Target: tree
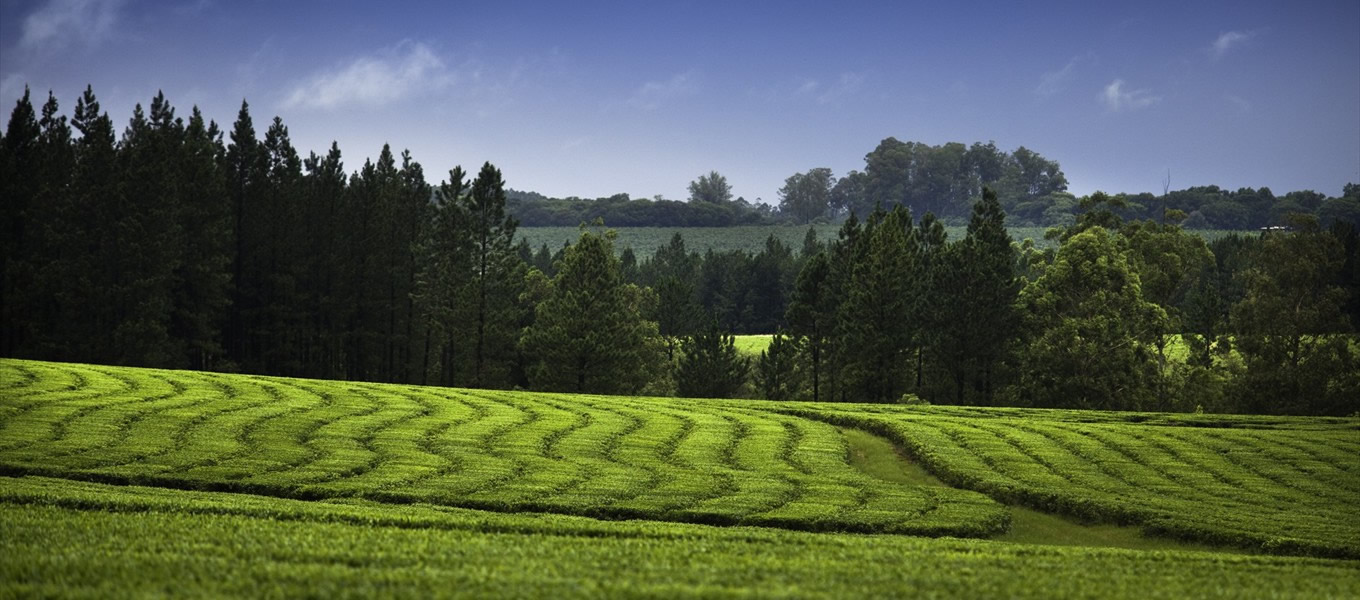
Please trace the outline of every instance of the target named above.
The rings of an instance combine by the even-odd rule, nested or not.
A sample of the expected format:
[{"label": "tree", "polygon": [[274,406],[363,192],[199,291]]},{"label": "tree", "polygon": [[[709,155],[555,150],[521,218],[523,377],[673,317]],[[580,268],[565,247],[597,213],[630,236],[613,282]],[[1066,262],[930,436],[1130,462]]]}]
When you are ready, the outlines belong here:
[{"label": "tree", "polygon": [[1064,408],[1132,410],[1142,409],[1148,401],[1157,366],[1151,347],[1167,316],[1161,308],[1143,298],[1140,281],[1118,236],[1097,225],[1071,238],[1059,248],[1054,264],[1020,293],[1019,306],[1026,319],[1029,340],[1022,354],[1017,394],[1022,405]]},{"label": "tree", "polygon": [[779,331],[774,334],[767,349],[762,351],[756,363],[755,376],[756,388],[761,397],[771,400],[794,400],[802,389],[802,374],[798,366],[798,357],[800,350],[797,339]]},{"label": "tree", "polygon": [[472,240],[464,234],[468,229],[465,196],[469,189],[462,167],[455,167],[449,171],[449,177],[439,185],[434,194],[434,213],[430,225],[422,239],[419,254],[421,260],[415,293],[426,321],[427,332],[424,345],[423,379],[431,373],[430,357],[437,348],[439,359],[433,369],[438,375],[440,385],[451,386],[456,383],[457,359],[465,338],[466,308],[463,301],[467,273],[472,271]]},{"label": "tree", "polygon": [[948,246],[940,257],[939,268],[934,271],[932,288],[938,299],[934,306],[939,318],[934,327],[934,339],[941,363],[953,379],[955,403],[965,403],[965,391],[979,392],[984,403],[991,403],[997,369],[1006,359],[1018,333],[1019,319],[1015,304],[1021,285],[1016,269],[1017,256],[1004,222],[1005,216],[995,193],[984,187],[982,200],[975,204],[966,237]]},{"label": "tree", "polygon": [[751,359],[741,356],[736,350],[733,336],[723,330],[716,320],[711,320],[709,325],[694,335],[684,338],[681,344],[681,353],[676,374],[678,393],[682,397],[727,398],[735,397],[745,385]]},{"label": "tree", "polygon": [[1230,310],[1235,332],[1235,344],[1246,364],[1246,372],[1239,382],[1239,394],[1246,399],[1246,409],[1260,413],[1347,415],[1360,408],[1360,368],[1348,337],[1349,324],[1342,310],[1346,294],[1335,284],[1342,265],[1342,250],[1336,238],[1319,230],[1316,221],[1295,220],[1296,233],[1266,235],[1255,258],[1254,266],[1241,274],[1247,295]]},{"label": "tree", "polygon": [[909,354],[913,341],[915,309],[913,287],[924,283],[915,277],[918,257],[912,238],[910,212],[899,206],[888,213],[878,212],[871,216],[865,228],[863,252],[853,264],[847,293],[838,310],[838,326],[840,333],[840,346],[843,350],[845,387],[856,400],[868,402],[893,402],[901,396],[908,382]]},{"label": "tree", "polygon": [[809,259],[798,275],[786,314],[791,334],[800,341],[800,345],[808,355],[812,381],[813,401],[821,401],[822,377],[826,355],[831,343],[836,320],[836,303],[829,287],[831,264],[826,252],[819,252]]},{"label": "tree", "polygon": [[832,190],[836,182],[830,168],[814,168],[805,173],[797,173],[787,178],[784,185],[778,192],[781,212],[792,215],[801,223],[808,223],[827,214]]},{"label": "tree", "polygon": [[471,188],[471,193],[463,196],[464,210],[468,218],[473,264],[471,283],[475,311],[472,317],[475,324],[472,348],[473,364],[471,384],[476,387],[491,385],[502,386],[508,384],[509,368],[514,356],[515,327],[519,319],[516,299],[519,295],[518,284],[523,281],[523,264],[514,253],[513,244],[517,221],[505,212],[505,191],[501,172],[488,162],[483,165]]},{"label": "tree", "polygon": [[731,202],[732,196],[731,188],[725,177],[714,170],[706,175],[702,175],[696,180],[691,182],[688,187],[691,202],[697,202],[721,205]]},{"label": "tree", "polygon": [[521,342],[533,361],[530,371],[530,382],[536,388],[545,390],[611,394],[635,394],[648,384],[661,354],[655,323],[643,319],[642,298],[637,288],[622,283],[610,237],[583,231],[577,243],[566,249],[546,298],[536,306],[534,323],[525,332]]}]

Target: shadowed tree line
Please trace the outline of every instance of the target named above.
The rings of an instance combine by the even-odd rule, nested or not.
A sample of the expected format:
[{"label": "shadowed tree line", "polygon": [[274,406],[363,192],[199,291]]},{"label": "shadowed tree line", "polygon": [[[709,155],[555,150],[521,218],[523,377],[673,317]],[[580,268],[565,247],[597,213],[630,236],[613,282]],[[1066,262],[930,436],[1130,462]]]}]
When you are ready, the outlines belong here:
[{"label": "shadowed tree line", "polygon": [[[0,354],[14,357],[376,381],[565,391],[888,402],[914,397],[945,403],[1116,409],[1351,414],[1360,395],[1355,327],[1360,324],[1359,245],[1353,223],[1339,218],[1326,230],[1311,215],[1284,214],[1292,230],[1206,242],[1177,225],[1187,214],[1168,208],[1155,220],[1130,219],[1129,197],[1097,193],[1076,201],[1070,224],[1050,231],[1056,250],[1010,240],[1002,198],[976,177],[945,186],[873,177],[937,151],[928,146],[884,143],[862,182],[867,193],[899,199],[850,211],[836,239],[822,245],[811,231],[797,251],[771,237],[760,252],[692,252],[679,234],[649,257],[613,253],[613,233],[584,227],[578,242],[555,251],[513,244],[516,227],[501,172],[488,162],[474,175],[456,167],[434,187],[411,155],[384,147],[377,157],[348,172],[334,143],[325,155],[300,155],[278,117],[259,134],[245,102],[228,132],[195,110],[181,117],[161,94],[136,110],[120,133],[88,88],[67,117],[52,96],[38,109],[26,94],[16,105],[0,141],[3,244],[0,285]],[[1003,159],[1000,180],[1025,193],[1050,195],[1064,184],[1057,167],[1034,156],[1033,180],[1020,181]],[[964,238],[949,241],[933,211],[915,219],[909,206],[947,206],[966,201],[970,221]],[[693,205],[733,203],[725,178],[712,172],[692,184]],[[777,333],[770,347],[754,361],[735,353],[731,332]],[[814,190],[832,181],[828,170],[788,184],[789,192],[837,201]]]}]

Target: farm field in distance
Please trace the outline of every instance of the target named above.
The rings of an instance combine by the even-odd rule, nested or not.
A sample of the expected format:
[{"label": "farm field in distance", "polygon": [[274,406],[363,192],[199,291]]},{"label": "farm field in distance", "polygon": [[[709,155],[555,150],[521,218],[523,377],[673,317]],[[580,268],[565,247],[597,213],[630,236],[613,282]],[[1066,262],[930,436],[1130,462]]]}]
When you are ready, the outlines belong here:
[{"label": "farm field in distance", "polygon": [[[819,241],[825,242],[836,239],[840,225],[778,225],[674,228],[668,227],[609,227],[607,222],[604,227],[616,231],[615,251],[620,252],[631,247],[639,260],[652,256],[657,248],[667,244],[675,233],[681,233],[688,250],[703,253],[710,249],[719,252],[738,250],[754,254],[762,251],[768,238],[773,235],[796,253],[801,249],[809,227],[814,230]],[[569,242],[574,243],[580,235],[580,227],[519,227],[517,231],[517,239],[527,240],[535,252],[544,244],[554,253]],[[1008,227],[1009,233],[1014,241],[1033,240],[1041,247],[1053,246],[1043,237],[1048,227]],[[1254,233],[1246,231],[1220,230],[1190,230],[1210,241],[1234,233]],[[966,226],[946,226],[949,241],[962,238],[966,231]]]},{"label": "farm field in distance", "polygon": [[[933,595],[1157,597],[1212,596],[1345,597],[1360,589],[1360,419],[1269,417],[612,397],[473,390],[0,360],[0,553],[33,559],[5,562],[0,577],[6,595],[137,595],[172,589],[186,594],[484,596],[759,595],[801,597]],[[1086,533],[1084,523],[1141,532],[1126,548]],[[1043,518],[1048,537],[1027,529]],[[1059,545],[1067,532],[1085,546]]]}]

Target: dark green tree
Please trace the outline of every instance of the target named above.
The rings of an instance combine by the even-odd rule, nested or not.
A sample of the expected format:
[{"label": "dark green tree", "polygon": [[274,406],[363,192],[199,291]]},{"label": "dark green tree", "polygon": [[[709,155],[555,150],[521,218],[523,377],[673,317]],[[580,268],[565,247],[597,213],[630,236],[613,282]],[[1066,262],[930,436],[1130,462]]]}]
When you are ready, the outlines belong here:
[{"label": "dark green tree", "polygon": [[724,176],[714,170],[705,175],[701,175],[697,180],[691,182],[688,187],[691,202],[696,202],[722,205],[732,201],[731,187]]},{"label": "dark green tree", "polygon": [[1158,367],[1153,351],[1157,332],[1164,330],[1165,311],[1142,296],[1140,281],[1121,238],[1098,225],[1070,238],[1059,249],[1055,261],[1039,278],[1021,291],[1019,301],[1020,311],[1025,315],[1028,341],[1021,355],[1017,399],[1024,405],[1047,407],[1124,410],[1141,410],[1149,403]]},{"label": "dark green tree", "polygon": [[914,287],[924,283],[917,278],[919,257],[916,246],[912,242],[912,221],[908,211],[900,206],[887,213],[878,212],[871,216],[865,228],[864,252],[853,265],[847,293],[838,310],[838,328],[840,332],[840,347],[844,349],[843,383],[854,400],[869,402],[892,402],[900,398],[908,383],[914,328],[920,325],[913,322],[916,312]]},{"label": "dark green tree", "polygon": [[709,324],[697,333],[683,339],[676,374],[678,394],[683,397],[720,398],[735,398],[745,385],[750,365],[750,359],[742,356],[736,350],[733,336],[723,330],[716,320],[711,320]]},{"label": "dark green tree", "polygon": [[802,389],[802,373],[798,363],[800,351],[797,339],[781,331],[774,334],[767,349],[762,351],[757,361],[754,373],[755,387],[761,397],[771,400],[792,400],[797,398]]},{"label": "dark green tree", "polygon": [[1335,283],[1342,266],[1342,250],[1336,238],[1318,230],[1316,219],[1297,219],[1295,232],[1266,235],[1254,260],[1254,266],[1242,273],[1246,296],[1230,310],[1236,346],[1246,364],[1246,373],[1238,382],[1238,394],[1244,398],[1247,411],[1262,413],[1347,415],[1360,408],[1360,364],[1351,345],[1349,324],[1341,309],[1346,295]]},{"label": "dark green tree", "polygon": [[953,402],[966,403],[966,392],[972,391],[981,403],[992,404],[997,372],[1007,359],[1017,337],[1020,319],[1015,304],[1021,285],[1016,269],[1017,256],[1004,222],[1005,216],[995,193],[985,187],[982,200],[975,204],[965,238],[948,246],[941,256],[938,267],[933,274],[934,309],[938,316],[933,331],[939,360],[954,385]]},{"label": "dark green tree", "polygon": [[836,182],[830,168],[814,168],[805,173],[797,173],[787,178],[783,187],[778,190],[780,211],[794,217],[799,223],[809,223],[827,214],[830,206],[831,192]]},{"label": "dark green tree", "polygon": [[545,299],[537,304],[534,323],[525,332],[521,342],[533,362],[528,376],[536,389],[591,393],[620,394],[638,393],[652,380],[662,355],[655,323],[644,320],[641,295],[636,288],[623,284],[610,237],[584,231],[577,242],[566,250]]},{"label": "dark green tree", "polygon": [[524,265],[512,250],[517,221],[505,212],[506,197],[501,172],[488,162],[483,165],[468,194],[462,196],[468,221],[473,265],[470,284],[475,308],[471,316],[474,326],[471,348],[473,363],[471,384],[476,387],[503,387],[509,384],[510,367],[514,360],[517,337],[519,285],[523,282]]},{"label": "dark green tree", "polygon": [[830,258],[823,252],[813,256],[798,274],[786,315],[791,335],[799,341],[799,345],[807,355],[814,401],[822,400],[822,381],[833,336],[836,330],[836,300],[830,288],[831,272]]}]

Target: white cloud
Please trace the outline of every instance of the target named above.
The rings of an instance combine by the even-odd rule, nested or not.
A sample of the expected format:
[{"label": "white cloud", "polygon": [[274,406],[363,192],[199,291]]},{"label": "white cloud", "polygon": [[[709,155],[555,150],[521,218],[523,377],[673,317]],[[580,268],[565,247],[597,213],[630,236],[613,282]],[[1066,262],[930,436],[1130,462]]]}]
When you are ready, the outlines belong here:
[{"label": "white cloud", "polygon": [[1246,114],[1250,112],[1252,108],[1251,103],[1245,99],[1235,95],[1226,95],[1225,99],[1236,108],[1239,114]]},{"label": "white cloud", "polygon": [[74,42],[80,42],[91,45],[104,41],[113,36],[118,10],[123,2],[119,0],[49,0],[26,18],[23,23],[20,44],[23,48],[62,47]]},{"label": "white cloud", "polygon": [[0,107],[2,107],[21,98],[26,84],[25,76],[21,73],[13,73],[0,79]]},{"label": "white cloud", "polygon": [[379,106],[402,100],[417,94],[435,90],[451,85],[455,78],[448,70],[443,62],[427,45],[417,42],[404,41],[393,48],[383,50],[375,54],[358,58],[347,64],[332,70],[318,73],[292,89],[284,103],[285,108],[319,108],[328,109],[351,105]]},{"label": "white cloud", "polygon": [[1217,59],[1223,56],[1233,48],[1239,46],[1256,36],[1256,32],[1252,31],[1230,31],[1220,34],[1212,45],[1211,50],[1213,57]]},{"label": "white cloud", "polygon": [[654,110],[664,103],[674,99],[691,96],[698,92],[698,82],[693,70],[675,75],[666,81],[654,81],[645,83],[628,99],[627,103],[632,106],[643,110]]},{"label": "white cloud", "polygon": [[863,86],[866,78],[862,73],[846,72],[841,74],[839,80],[829,86],[816,97],[818,104],[828,104],[858,93]]},{"label": "white cloud", "polygon": [[1041,97],[1050,97],[1064,90],[1072,80],[1076,71],[1081,64],[1093,59],[1093,55],[1088,53],[1071,58],[1061,69],[1044,73],[1041,77],[1039,85],[1034,89],[1033,93]]},{"label": "white cloud", "polygon": [[1105,87],[1100,97],[1102,102],[1112,111],[1133,110],[1145,108],[1161,101],[1161,97],[1152,95],[1149,90],[1141,89],[1128,91],[1124,90],[1125,82],[1121,79],[1116,79]]}]

